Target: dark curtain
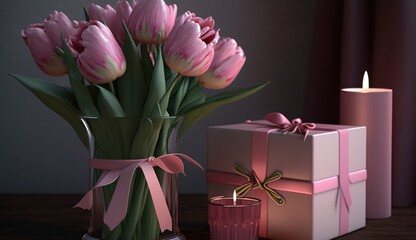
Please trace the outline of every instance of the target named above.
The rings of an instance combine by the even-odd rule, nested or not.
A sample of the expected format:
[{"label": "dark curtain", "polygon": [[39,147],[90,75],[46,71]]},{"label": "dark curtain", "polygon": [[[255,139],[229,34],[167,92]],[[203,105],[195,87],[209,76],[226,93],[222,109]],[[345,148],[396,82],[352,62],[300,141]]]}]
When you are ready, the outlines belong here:
[{"label": "dark curtain", "polygon": [[352,87],[361,87],[364,70],[369,71],[370,87],[393,89],[393,153],[392,160],[393,170],[392,195],[393,207],[408,206],[416,202],[416,1],[410,0],[316,0],[315,21],[309,75],[304,120],[325,123],[339,123],[339,96],[341,88]]}]

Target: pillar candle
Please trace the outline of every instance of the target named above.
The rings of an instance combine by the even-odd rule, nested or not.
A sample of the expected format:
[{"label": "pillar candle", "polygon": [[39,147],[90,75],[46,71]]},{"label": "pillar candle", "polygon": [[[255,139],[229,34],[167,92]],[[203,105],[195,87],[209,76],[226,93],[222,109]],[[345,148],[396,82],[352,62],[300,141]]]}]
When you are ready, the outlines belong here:
[{"label": "pillar candle", "polygon": [[366,185],[366,217],[370,219],[379,219],[391,217],[391,200],[392,196],[391,191],[392,171],[391,167],[392,163],[391,159],[392,153],[392,96],[393,94],[391,89],[377,88],[368,88],[368,75],[365,71],[363,82],[363,88],[346,88],[341,90],[340,107],[340,124],[345,125],[355,125],[366,126],[367,130],[367,152],[366,156],[367,172],[368,173]]}]

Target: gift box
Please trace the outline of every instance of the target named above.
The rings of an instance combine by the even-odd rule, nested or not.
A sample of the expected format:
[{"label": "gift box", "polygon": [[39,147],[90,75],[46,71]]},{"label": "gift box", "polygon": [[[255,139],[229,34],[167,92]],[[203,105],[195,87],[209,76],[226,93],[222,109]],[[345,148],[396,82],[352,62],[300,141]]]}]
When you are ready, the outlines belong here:
[{"label": "gift box", "polygon": [[308,128],[307,124],[301,123],[300,118],[286,124],[275,123],[263,120],[246,123],[210,127],[208,133],[208,167],[207,171],[208,191],[208,197],[223,195],[231,195],[235,189],[247,196],[262,199],[262,205],[260,231],[260,236],[264,238],[277,239],[303,240],[308,239],[330,239],[356,230],[365,226],[365,216],[366,172],[365,167],[366,145],[366,128],[359,126],[349,126],[318,124]]}]

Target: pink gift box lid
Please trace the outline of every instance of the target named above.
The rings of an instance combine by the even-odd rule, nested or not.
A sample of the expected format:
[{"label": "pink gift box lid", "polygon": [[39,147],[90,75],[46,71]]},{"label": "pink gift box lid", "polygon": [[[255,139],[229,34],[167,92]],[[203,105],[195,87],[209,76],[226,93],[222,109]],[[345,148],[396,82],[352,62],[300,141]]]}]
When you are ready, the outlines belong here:
[{"label": "pink gift box lid", "polygon": [[[303,134],[293,133],[284,133],[276,131],[269,134],[267,175],[273,174],[276,171],[280,171],[284,178],[295,179],[309,181],[315,181],[339,175],[339,145],[338,132],[334,130],[311,130],[305,140]],[[249,170],[251,169],[251,136],[254,129],[262,128],[262,126],[244,123],[242,124],[236,124],[210,127],[208,135],[209,140],[208,149],[209,158],[208,165],[208,169],[222,171],[231,171],[237,162],[243,165]],[[365,169],[365,164],[366,128],[361,126],[349,126],[322,124],[317,124],[317,128],[334,129],[349,129],[349,153],[350,157],[349,166],[349,172]]]}]

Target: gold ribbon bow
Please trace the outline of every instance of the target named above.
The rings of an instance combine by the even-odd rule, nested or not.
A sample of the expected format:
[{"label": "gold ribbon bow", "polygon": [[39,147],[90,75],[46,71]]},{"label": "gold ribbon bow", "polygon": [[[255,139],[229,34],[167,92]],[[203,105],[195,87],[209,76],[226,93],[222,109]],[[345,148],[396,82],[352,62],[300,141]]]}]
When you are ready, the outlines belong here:
[{"label": "gold ribbon bow", "polygon": [[246,177],[248,181],[239,187],[235,189],[237,196],[243,197],[244,196],[253,189],[259,188],[265,190],[268,195],[275,203],[282,206],[285,202],[284,198],[275,190],[267,186],[270,183],[278,180],[282,177],[280,172],[275,172],[270,176],[266,178],[263,182],[260,181],[257,175],[253,170],[251,173],[247,170],[240,164],[235,164],[234,170],[240,175]]}]

